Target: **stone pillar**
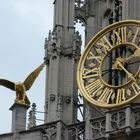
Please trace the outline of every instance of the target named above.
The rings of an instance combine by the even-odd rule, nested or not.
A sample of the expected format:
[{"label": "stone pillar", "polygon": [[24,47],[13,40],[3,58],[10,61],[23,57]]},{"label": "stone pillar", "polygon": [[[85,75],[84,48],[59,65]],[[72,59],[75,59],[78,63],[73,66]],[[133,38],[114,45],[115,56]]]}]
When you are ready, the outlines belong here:
[{"label": "stone pillar", "polygon": [[132,118],[131,120],[132,116],[131,106],[129,104],[126,108],[126,114],[125,112],[126,116],[126,134],[129,136],[132,132]]},{"label": "stone pillar", "polygon": [[104,126],[106,126],[105,130],[105,134],[106,140],[108,140],[110,136],[109,134],[111,130],[111,116],[110,111],[107,111],[106,114],[106,125]]},{"label": "stone pillar", "polygon": [[10,110],[12,111],[12,132],[14,133],[18,132],[22,130],[25,130],[26,128],[26,113],[29,107],[29,105],[21,104],[17,103],[15,103],[11,106]]},{"label": "stone pillar", "polygon": [[62,136],[62,132],[61,128],[62,130],[62,126],[61,122],[58,122],[57,125],[57,136],[56,140],[61,140],[62,139],[61,134]]},{"label": "stone pillar", "polygon": [[92,135],[91,130],[92,129],[91,126],[91,121],[90,123],[91,117],[91,106],[87,105],[86,104],[85,110],[85,114],[86,112],[85,117],[86,122],[85,127],[85,140],[91,140],[92,139]]}]

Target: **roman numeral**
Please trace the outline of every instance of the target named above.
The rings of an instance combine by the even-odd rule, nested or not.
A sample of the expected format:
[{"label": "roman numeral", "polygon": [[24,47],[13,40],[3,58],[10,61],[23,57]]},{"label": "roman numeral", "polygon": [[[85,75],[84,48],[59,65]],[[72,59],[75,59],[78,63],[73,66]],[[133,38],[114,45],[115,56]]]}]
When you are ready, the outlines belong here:
[{"label": "roman numeral", "polygon": [[85,86],[85,88],[90,96],[93,97],[95,96],[98,91],[102,90],[104,86],[99,79],[97,80],[96,80],[89,84]]},{"label": "roman numeral", "polygon": [[133,37],[132,43],[135,43],[137,35],[138,35],[139,31],[140,28],[138,27],[135,33],[134,38]]},{"label": "roman numeral", "polygon": [[99,97],[97,101],[101,102],[102,103],[109,103],[111,95],[112,95],[113,91],[113,89],[109,89],[107,86],[103,91],[103,92],[100,97]]},{"label": "roman numeral", "polygon": [[107,36],[103,36],[97,43],[97,45],[101,46],[101,48],[102,46],[105,52],[106,53],[113,48],[113,47],[106,37]]},{"label": "roman numeral", "polygon": [[123,89],[118,89],[117,92],[116,103],[121,103],[121,102],[126,100],[125,93],[125,89],[121,88]]},{"label": "roman numeral", "polygon": [[94,67],[96,68],[89,69],[85,68],[83,69],[83,73],[82,78],[84,79],[93,77],[97,77],[99,75],[99,71],[98,68]]},{"label": "roman numeral", "polygon": [[135,82],[134,82],[131,84],[132,88],[133,89],[135,94],[139,94],[140,90],[140,86]]},{"label": "roman numeral", "polygon": [[90,51],[88,55],[87,56],[87,60],[93,60],[94,59],[100,63],[101,63],[102,58],[100,57],[102,56],[96,56]]},{"label": "roman numeral", "polygon": [[126,43],[127,39],[126,27],[120,27],[122,28],[118,28],[118,31],[114,31],[114,33],[116,36],[116,44],[118,45],[122,43]]}]

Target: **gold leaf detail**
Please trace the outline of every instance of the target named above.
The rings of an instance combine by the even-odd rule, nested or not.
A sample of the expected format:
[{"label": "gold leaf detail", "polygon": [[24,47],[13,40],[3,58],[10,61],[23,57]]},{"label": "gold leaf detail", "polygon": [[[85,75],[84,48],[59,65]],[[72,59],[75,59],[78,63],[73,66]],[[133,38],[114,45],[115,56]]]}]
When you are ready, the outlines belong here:
[{"label": "gold leaf detail", "polygon": [[128,96],[131,96],[131,92],[128,88],[127,91],[128,92],[126,92]]},{"label": "gold leaf detail", "polygon": [[101,49],[97,48],[96,49],[97,53],[101,53],[100,54],[102,53]]},{"label": "gold leaf detail", "polygon": [[96,96],[100,96],[102,92],[103,91],[98,91],[96,95]]},{"label": "gold leaf detail", "polygon": [[88,83],[91,83],[95,81],[96,80],[92,78],[92,79],[89,80]]},{"label": "gold leaf detail", "polygon": [[115,94],[112,94],[111,98],[112,102],[115,98]]},{"label": "gold leaf detail", "polygon": [[129,31],[128,34],[128,38],[131,38],[132,34],[132,31]]},{"label": "gold leaf detail", "polygon": [[96,66],[96,64],[92,63],[89,64],[89,65],[91,68]]}]

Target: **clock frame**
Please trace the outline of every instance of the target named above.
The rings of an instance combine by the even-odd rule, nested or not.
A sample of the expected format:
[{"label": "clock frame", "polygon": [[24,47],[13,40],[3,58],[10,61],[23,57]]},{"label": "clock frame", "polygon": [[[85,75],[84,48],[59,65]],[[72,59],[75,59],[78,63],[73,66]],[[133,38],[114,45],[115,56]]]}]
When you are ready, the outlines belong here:
[{"label": "clock frame", "polygon": [[78,66],[77,71],[77,80],[79,89],[85,99],[91,103],[97,106],[105,108],[113,108],[128,104],[135,99],[140,95],[140,70],[139,66],[140,64],[139,60],[140,54],[140,21],[134,20],[125,20],[110,25],[106,27],[99,32],[90,40],[81,56]]}]

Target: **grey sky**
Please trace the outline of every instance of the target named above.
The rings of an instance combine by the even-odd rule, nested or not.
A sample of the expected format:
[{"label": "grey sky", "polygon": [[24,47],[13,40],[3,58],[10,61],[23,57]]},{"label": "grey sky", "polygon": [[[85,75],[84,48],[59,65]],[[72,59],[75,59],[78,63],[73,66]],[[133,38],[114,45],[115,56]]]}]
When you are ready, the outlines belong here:
[{"label": "grey sky", "polygon": [[[47,35],[49,30],[52,29],[53,21],[53,0],[0,0],[0,78],[4,78],[13,81],[13,82],[22,81],[26,78],[27,75],[43,62],[44,52],[44,40]],[[5,133],[11,131],[11,111],[8,110],[12,105],[14,101],[15,97],[15,93],[7,88],[0,86],[0,111],[1,109],[0,116],[0,133]],[[28,96],[32,103],[35,102],[38,110],[43,111],[44,107],[45,77],[45,68],[40,75],[31,89],[27,92]],[[38,118],[42,118],[44,116],[38,116]]]}]

